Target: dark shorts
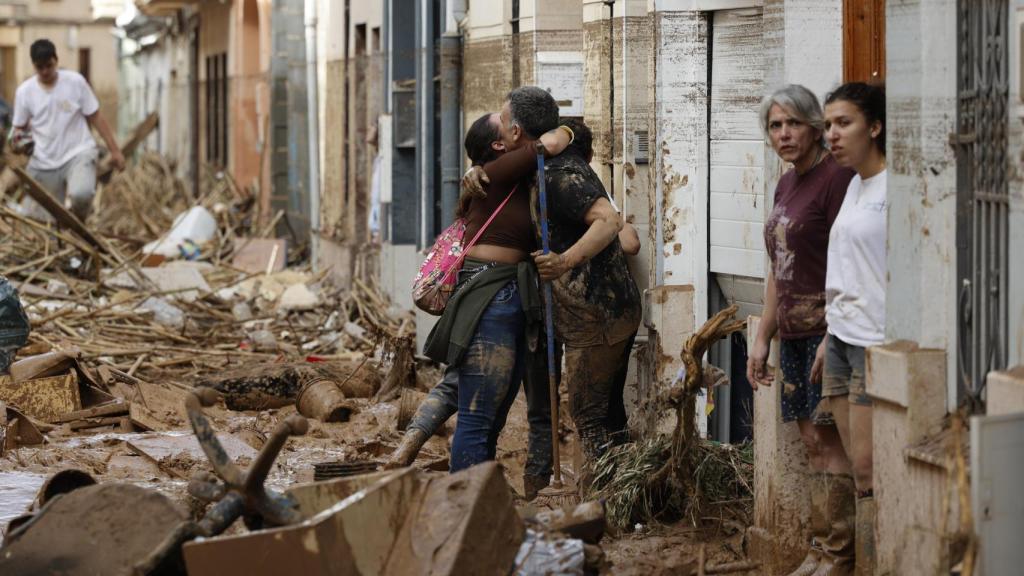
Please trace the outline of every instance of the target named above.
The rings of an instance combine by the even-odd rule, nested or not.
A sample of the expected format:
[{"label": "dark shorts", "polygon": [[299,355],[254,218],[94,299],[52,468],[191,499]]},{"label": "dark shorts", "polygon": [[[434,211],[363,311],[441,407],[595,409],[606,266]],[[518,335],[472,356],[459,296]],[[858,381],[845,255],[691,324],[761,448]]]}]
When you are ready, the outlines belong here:
[{"label": "dark shorts", "polygon": [[825,397],[847,396],[850,404],[865,406],[870,406],[872,403],[866,392],[865,367],[865,348],[847,343],[833,335],[829,335],[826,352],[823,382],[823,393]]},{"label": "dark shorts", "polygon": [[823,407],[819,411],[819,406],[822,396],[822,384],[812,384],[810,377],[817,349],[823,336],[813,336],[805,338],[782,340],[780,347],[780,361],[782,376],[782,384],[781,405],[783,422],[790,422],[798,420],[808,420],[821,425],[833,423],[832,415]]}]

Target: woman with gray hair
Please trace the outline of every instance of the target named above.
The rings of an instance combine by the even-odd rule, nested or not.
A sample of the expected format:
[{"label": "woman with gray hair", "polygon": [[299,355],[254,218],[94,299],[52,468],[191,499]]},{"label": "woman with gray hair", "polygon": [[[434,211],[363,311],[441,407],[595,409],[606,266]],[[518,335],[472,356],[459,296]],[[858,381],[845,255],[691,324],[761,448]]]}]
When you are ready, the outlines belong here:
[{"label": "woman with gray hair", "polygon": [[764,226],[765,243],[771,264],[765,284],[764,309],[753,348],[748,353],[747,377],[754,389],[772,384],[774,377],[767,367],[770,342],[777,334],[781,340],[779,359],[782,377],[781,410],[783,421],[797,423],[813,474],[811,497],[812,516],[810,549],[804,561],[790,576],[820,576],[851,573],[853,562],[853,513],[854,490],[850,466],[830,412],[818,407],[822,396],[823,355],[818,350],[827,329],[825,318],[825,282],[829,235],[854,172],[838,165],[825,147],[823,112],[816,96],[802,85],[787,85],[765,98],[759,111],[764,134],[780,158],[793,166],[778,181],[774,198],[774,207]]}]

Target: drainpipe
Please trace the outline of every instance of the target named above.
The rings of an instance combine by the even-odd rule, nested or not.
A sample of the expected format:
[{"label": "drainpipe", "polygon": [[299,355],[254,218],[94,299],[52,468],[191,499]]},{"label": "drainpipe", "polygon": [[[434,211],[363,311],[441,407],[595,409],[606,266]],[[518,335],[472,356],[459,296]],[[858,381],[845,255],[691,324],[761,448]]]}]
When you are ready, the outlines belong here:
[{"label": "drainpipe", "polygon": [[460,23],[466,13],[465,0],[446,0],[444,32],[441,37],[440,58],[441,140],[442,144],[440,154],[442,183],[441,198],[441,221],[446,224],[454,219],[459,189],[461,169],[460,120],[460,98],[461,40]]},{"label": "drainpipe", "polygon": [[309,207],[310,211],[310,256],[313,273],[319,272],[320,238],[320,195],[319,172],[319,123],[317,57],[317,0],[305,0],[306,81],[307,85],[307,128],[309,163],[309,179],[308,188],[310,195]]},{"label": "drainpipe", "polygon": [[434,79],[435,71],[433,55],[433,0],[418,0],[417,5],[417,23],[419,39],[419,48],[416,86],[417,94],[417,110],[419,125],[417,141],[417,164],[420,199],[420,247],[430,247],[433,242],[435,196],[437,192],[434,185],[435,166],[434,131],[437,127],[434,121]]},{"label": "drainpipe", "polygon": [[604,4],[609,8],[608,28],[609,42],[609,130],[608,130],[610,149],[610,155],[608,163],[610,171],[609,180],[610,187],[609,194],[614,200],[615,194],[615,177],[614,173],[615,159],[615,135],[614,131],[615,111],[614,64],[614,40],[613,36],[614,16],[614,10],[615,0],[604,0]]}]

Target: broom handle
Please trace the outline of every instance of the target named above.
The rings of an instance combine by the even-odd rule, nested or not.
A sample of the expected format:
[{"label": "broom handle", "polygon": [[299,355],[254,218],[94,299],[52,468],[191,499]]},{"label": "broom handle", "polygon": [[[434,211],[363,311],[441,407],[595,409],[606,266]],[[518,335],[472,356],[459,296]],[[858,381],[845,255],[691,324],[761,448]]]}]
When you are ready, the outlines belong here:
[{"label": "broom handle", "polygon": [[[557,489],[562,487],[560,460],[559,437],[558,391],[557,386],[554,347],[552,290],[550,281],[544,281],[543,285],[545,308],[545,321],[549,391],[551,418],[552,464],[554,477],[552,486]],[[542,252],[547,255],[550,251],[549,240],[548,217],[544,161],[544,155],[538,141],[537,168],[538,172],[537,177],[539,196],[542,244]]]}]

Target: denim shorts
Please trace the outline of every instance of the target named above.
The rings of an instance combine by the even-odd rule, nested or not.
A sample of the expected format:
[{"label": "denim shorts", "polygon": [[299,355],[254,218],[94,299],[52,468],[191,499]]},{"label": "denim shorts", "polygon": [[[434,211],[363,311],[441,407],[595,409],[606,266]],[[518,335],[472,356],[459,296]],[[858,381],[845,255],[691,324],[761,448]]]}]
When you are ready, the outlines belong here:
[{"label": "denim shorts", "polygon": [[823,381],[823,396],[832,397],[848,395],[849,404],[865,406],[872,406],[872,401],[866,392],[865,367],[865,348],[847,343],[834,335],[829,334],[827,343]]},{"label": "denim shorts", "polygon": [[798,420],[808,420],[820,425],[833,423],[832,415],[820,403],[822,396],[822,385],[812,383],[810,377],[818,346],[822,339],[822,335],[803,338],[782,340],[780,347],[780,366],[782,374],[781,412],[783,422],[790,422]]}]

